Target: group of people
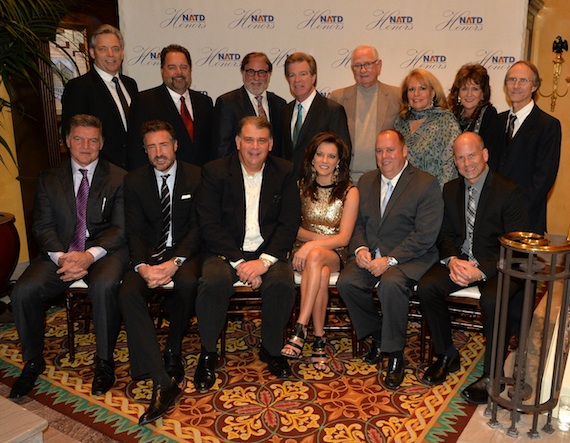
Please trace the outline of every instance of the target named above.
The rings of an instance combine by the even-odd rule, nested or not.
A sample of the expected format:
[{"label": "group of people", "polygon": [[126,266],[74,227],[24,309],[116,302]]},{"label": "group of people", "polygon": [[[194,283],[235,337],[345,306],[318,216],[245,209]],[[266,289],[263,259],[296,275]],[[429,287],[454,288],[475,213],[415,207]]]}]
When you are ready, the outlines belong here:
[{"label": "group of people", "polygon": [[[430,386],[441,383],[460,366],[460,355],[453,345],[445,294],[473,284],[480,288],[484,335],[490,345],[497,283],[498,237],[505,232],[531,230],[542,234],[546,229],[546,197],[556,178],[560,153],[560,122],[539,109],[533,99],[540,84],[537,68],[526,60],[513,64],[504,78],[511,109],[499,115],[490,102],[489,76],[482,65],[462,66],[446,99],[437,77],[422,68],[410,71],[399,89],[379,82],[382,64],[375,47],[359,46],[352,53],[351,66],[356,84],[325,97],[316,91],[317,69],[314,57],[299,51],[288,56],[284,72],[295,100],[288,102],[267,90],[273,67],[265,53],[253,52],[244,57],[241,68],[243,87],[218,97],[214,108],[211,98],[190,89],[192,65],[189,52],[180,45],[169,45],[161,51],[162,86],[138,93],[135,81],[119,73],[125,44],[119,31],[105,24],[94,33],[89,44],[94,69],[67,84],[63,97],[63,125],[71,159],[39,176],[32,230],[42,251],[19,279],[11,295],[25,366],[10,392],[12,399],[27,395],[46,366],[43,357],[43,304],[81,277],[88,282],[97,344],[92,395],[103,395],[115,383],[113,353],[122,320],[126,327],[132,378],[153,380],[152,400],[138,423],[147,424],[164,415],[180,396],[186,368],[181,343],[191,316],[197,316],[202,348],[194,376],[195,391],[206,392],[216,384],[217,340],[224,326],[229,300],[238,281],[260,291],[263,300],[260,357],[275,377],[291,376],[289,360],[301,357],[311,320],[314,338],[310,360],[316,371],[327,371],[325,321],[330,273],[340,272],[337,285],[359,339],[372,337],[365,361],[373,366],[388,358],[384,383],[390,389],[398,388],[406,376],[404,353],[409,301],[415,286],[433,338],[438,359],[426,369],[422,381]],[[162,351],[146,303],[153,289],[174,282],[168,337]],[[488,346],[483,376],[462,392],[463,397],[478,404],[487,400],[491,350]],[[301,273],[301,301],[297,324],[287,341],[283,334],[295,302],[294,272]],[[371,294],[378,283],[379,313]]]}]

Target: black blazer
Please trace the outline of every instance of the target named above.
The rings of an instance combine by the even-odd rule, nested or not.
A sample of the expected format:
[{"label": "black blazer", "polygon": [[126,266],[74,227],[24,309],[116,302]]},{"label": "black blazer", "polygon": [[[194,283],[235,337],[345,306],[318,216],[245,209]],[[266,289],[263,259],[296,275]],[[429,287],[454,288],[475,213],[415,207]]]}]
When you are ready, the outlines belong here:
[{"label": "black blazer", "polygon": [[[236,151],[235,137],[237,133],[237,126],[239,121],[244,117],[257,115],[244,86],[224,94],[217,98],[214,113],[214,121],[212,137],[212,149],[217,152],[217,157],[222,157]],[[282,145],[282,119],[283,109],[286,104],[284,99],[271,92],[267,91],[267,99],[269,107],[269,118],[273,128],[273,154],[281,157]]]},{"label": "black blazer", "polygon": [[[490,170],[483,186],[476,213],[473,237],[473,254],[480,264],[480,268],[488,279],[496,275],[500,248],[499,236],[514,231],[524,231],[528,229],[527,208],[523,193],[513,182]],[[444,216],[441,230],[438,239],[438,247],[440,259],[462,255],[461,249],[466,237],[465,196],[465,182],[463,178],[459,177],[445,184],[443,189],[444,209]]]},{"label": "black blazer", "polygon": [[166,86],[163,84],[157,87],[139,93],[131,108],[129,118],[128,153],[128,168],[131,170],[147,164],[148,160],[144,150],[140,132],[143,123],[152,120],[160,120],[168,122],[173,126],[178,142],[177,159],[200,166],[207,162],[211,156],[211,124],[213,116],[213,102],[211,98],[194,90],[189,90],[193,111],[195,138],[192,142],[181,116]]},{"label": "black blazer", "polygon": [[336,102],[324,97],[318,91],[306,116],[296,144],[294,147],[291,138],[292,126],[292,119],[294,108],[296,101],[294,100],[286,105],[283,112],[283,158],[293,161],[296,177],[299,177],[304,154],[313,137],[317,134],[324,131],[330,131],[337,134],[347,145],[351,150],[352,146],[348,126],[346,113],[344,107]]},{"label": "black blazer", "polygon": [[[149,164],[127,174],[125,178],[125,205],[126,233],[133,267],[141,263],[149,263],[151,255],[155,253],[160,241],[163,227],[159,192],[153,167]],[[172,217],[173,255],[190,258],[196,251],[198,244],[198,229],[196,221],[194,204],[196,191],[200,181],[200,168],[177,160],[177,170],[174,187],[174,194],[171,199]]]},{"label": "black blazer", "polygon": [[[206,252],[224,257],[231,261],[237,261],[244,258],[242,247],[245,234],[245,192],[240,161],[237,152],[206,164],[202,170],[202,182],[196,204],[202,243]],[[290,162],[270,155],[266,160],[261,191],[259,211],[259,224],[264,243],[257,249],[256,254],[267,253],[281,260],[287,260],[296,237],[301,217],[299,192]]]},{"label": "black blazer", "polygon": [[[127,165],[127,134],[117,106],[107,86],[96,71],[93,69],[85,74],[68,82],[65,87],[62,98],[62,136],[64,140],[69,126],[69,119],[77,114],[87,114],[96,116],[102,121],[104,142],[100,157],[124,169]],[[138,92],[137,82],[133,79],[120,74],[120,78],[133,102]]]},{"label": "black blazer", "polygon": [[529,214],[529,229],[542,235],[546,230],[546,211],[548,194],[556,179],[560,159],[561,141],[561,126],[559,120],[544,112],[535,104],[531,112],[508,145],[506,143],[505,135],[509,111],[502,112],[499,116],[500,125],[503,130],[501,142],[497,147],[490,150],[489,166],[493,169],[516,183],[520,188],[526,192]]}]

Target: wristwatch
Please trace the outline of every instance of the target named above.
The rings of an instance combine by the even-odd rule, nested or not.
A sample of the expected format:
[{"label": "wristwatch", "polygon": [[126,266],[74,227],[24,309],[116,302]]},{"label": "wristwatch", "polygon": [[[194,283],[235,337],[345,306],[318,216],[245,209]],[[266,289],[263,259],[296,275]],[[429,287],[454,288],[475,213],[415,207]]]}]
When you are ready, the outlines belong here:
[{"label": "wristwatch", "polygon": [[398,260],[393,257],[387,257],[387,263],[389,267],[394,266],[398,264]]},{"label": "wristwatch", "polygon": [[260,258],[260,259],[265,267],[268,268],[272,266],[270,265],[274,264],[269,260],[265,258]]},{"label": "wristwatch", "polygon": [[181,257],[175,257],[173,258],[173,262],[177,267],[181,267],[184,262]]}]

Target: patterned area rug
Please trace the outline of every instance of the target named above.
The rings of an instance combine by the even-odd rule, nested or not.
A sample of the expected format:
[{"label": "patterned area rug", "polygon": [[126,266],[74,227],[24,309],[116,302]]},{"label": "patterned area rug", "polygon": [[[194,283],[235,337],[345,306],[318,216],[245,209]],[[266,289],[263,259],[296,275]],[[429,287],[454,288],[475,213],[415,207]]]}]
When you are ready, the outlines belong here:
[{"label": "patterned area rug", "polygon": [[[248,319],[228,323],[226,359],[221,360],[214,389],[203,395],[195,391],[192,381],[200,347],[197,335],[187,335],[184,344],[187,369],[183,397],[174,410],[153,425],[142,427],[136,423],[150,401],[151,381],[134,381],[130,378],[125,332],[121,332],[115,353],[117,382],[112,390],[102,397],[90,396],[95,344],[93,333],[85,333],[83,321],[79,325],[75,361],[69,360],[64,309],[55,309],[48,312],[45,356],[48,368],[30,395],[36,400],[121,442],[245,442],[298,443],[321,442],[342,443],[373,442],[455,442],[475,410],[461,399],[458,392],[480,374],[479,365],[484,348],[480,334],[457,332],[454,337],[455,345],[462,350],[461,369],[450,376],[445,384],[432,388],[423,385],[419,380],[427,365],[419,363],[420,345],[418,324],[410,323],[406,351],[406,378],[397,391],[388,391],[383,383],[383,376],[376,366],[369,366],[359,358],[353,360],[350,336],[337,333],[328,337],[330,358],[328,371],[318,372],[309,364],[310,346],[305,347],[303,358],[292,365],[294,376],[287,381],[273,377],[258,358],[259,334],[259,319]],[[0,373],[4,383],[12,385],[22,368],[18,336],[12,323],[0,326]]]}]

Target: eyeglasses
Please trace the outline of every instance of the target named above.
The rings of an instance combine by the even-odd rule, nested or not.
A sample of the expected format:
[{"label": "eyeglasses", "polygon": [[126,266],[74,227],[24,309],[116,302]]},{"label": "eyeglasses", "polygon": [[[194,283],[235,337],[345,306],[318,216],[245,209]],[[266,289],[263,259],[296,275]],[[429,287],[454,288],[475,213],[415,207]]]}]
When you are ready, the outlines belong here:
[{"label": "eyeglasses", "polygon": [[248,77],[253,77],[257,74],[260,78],[264,78],[268,75],[268,71],[266,70],[258,70],[248,69],[244,71]]},{"label": "eyeglasses", "polygon": [[361,63],[352,65],[351,68],[355,71],[360,71],[363,67],[365,70],[369,70],[380,60],[374,60],[376,61]]},{"label": "eyeglasses", "polygon": [[532,81],[528,80],[530,79],[522,78],[516,78],[510,77],[506,79],[506,83],[510,85],[514,85],[518,82],[521,86],[525,86]]}]

